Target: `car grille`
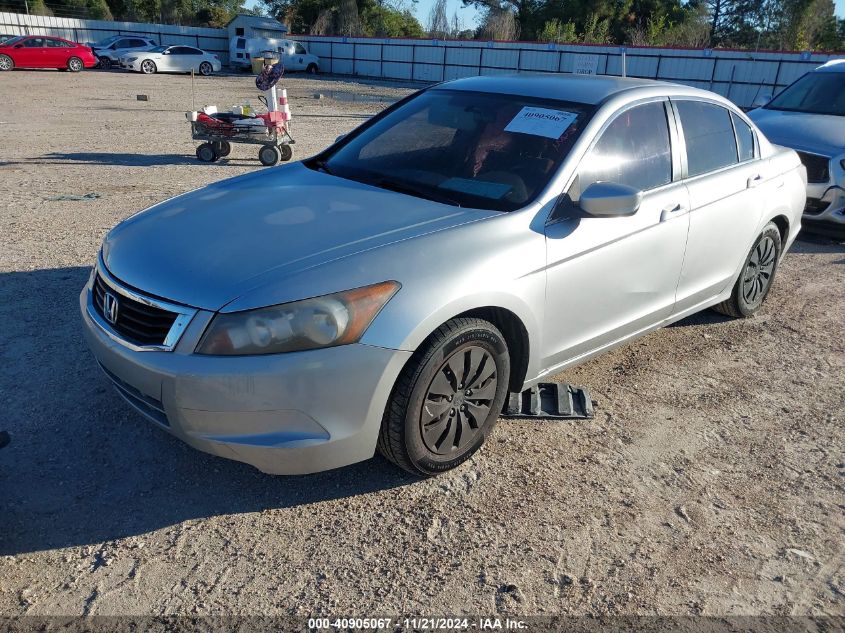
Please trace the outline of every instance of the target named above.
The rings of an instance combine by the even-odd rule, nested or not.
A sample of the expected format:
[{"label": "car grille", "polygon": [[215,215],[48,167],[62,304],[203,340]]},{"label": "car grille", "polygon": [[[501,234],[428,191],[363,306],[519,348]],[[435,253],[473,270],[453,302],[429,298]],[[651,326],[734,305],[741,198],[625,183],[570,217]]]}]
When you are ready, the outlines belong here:
[{"label": "car grille", "polygon": [[797,152],[801,161],[805,166],[807,171],[808,183],[824,183],[828,182],[830,177],[829,166],[830,159],[826,157],[802,152]]},{"label": "car grille", "polygon": [[822,201],[822,200],[811,198],[807,198],[804,213],[812,216],[819,215],[825,211],[829,207],[831,203]]},{"label": "car grille", "polygon": [[148,305],[111,290],[110,294],[117,299],[117,320],[113,324],[106,315],[104,309],[104,297],[109,288],[98,273],[95,278],[92,290],[93,305],[98,314],[117,332],[130,342],[139,345],[163,345],[172,326],[179,315],[175,313],[156,307]]},{"label": "car grille", "polygon": [[144,394],[134,387],[130,385],[111,372],[101,363],[98,364],[106,375],[112,382],[118,393],[142,414],[162,425],[169,427],[170,424],[161,402]]}]

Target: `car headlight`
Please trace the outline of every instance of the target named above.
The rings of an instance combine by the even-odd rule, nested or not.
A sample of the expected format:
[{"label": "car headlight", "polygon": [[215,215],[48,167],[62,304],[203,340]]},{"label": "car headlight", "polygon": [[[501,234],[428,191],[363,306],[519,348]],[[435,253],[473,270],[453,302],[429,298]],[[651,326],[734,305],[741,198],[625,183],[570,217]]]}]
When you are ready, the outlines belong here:
[{"label": "car headlight", "polygon": [[248,355],[280,353],[330,347],[357,342],[378,313],[399,289],[401,285],[393,280],[338,293],[248,311],[218,314],[213,319],[195,350],[197,354],[218,355]]}]

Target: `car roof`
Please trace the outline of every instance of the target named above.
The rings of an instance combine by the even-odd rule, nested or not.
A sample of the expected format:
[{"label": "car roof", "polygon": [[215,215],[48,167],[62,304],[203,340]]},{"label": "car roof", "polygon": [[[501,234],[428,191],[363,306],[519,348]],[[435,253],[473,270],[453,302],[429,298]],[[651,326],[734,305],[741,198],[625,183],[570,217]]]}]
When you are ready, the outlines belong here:
[{"label": "car roof", "polygon": [[642,92],[644,96],[656,94],[696,96],[719,99],[713,93],[683,85],[647,79],[601,75],[594,76],[554,73],[520,73],[516,74],[476,76],[446,82],[439,85],[450,89],[494,93],[500,93],[559,100],[594,105],[598,104],[619,93],[630,91]]}]

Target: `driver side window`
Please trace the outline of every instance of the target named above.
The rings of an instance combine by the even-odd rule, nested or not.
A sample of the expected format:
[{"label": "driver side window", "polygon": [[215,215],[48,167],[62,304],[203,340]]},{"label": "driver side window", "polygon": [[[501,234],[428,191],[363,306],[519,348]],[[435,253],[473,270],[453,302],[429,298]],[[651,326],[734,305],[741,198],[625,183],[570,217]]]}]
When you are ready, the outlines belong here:
[{"label": "driver side window", "polygon": [[572,202],[577,202],[581,192],[593,183],[603,181],[627,185],[643,192],[669,183],[672,179],[672,156],[666,110],[663,102],[651,102],[631,108],[620,113],[602,133],[598,141],[582,160],[577,177],[567,193]]}]

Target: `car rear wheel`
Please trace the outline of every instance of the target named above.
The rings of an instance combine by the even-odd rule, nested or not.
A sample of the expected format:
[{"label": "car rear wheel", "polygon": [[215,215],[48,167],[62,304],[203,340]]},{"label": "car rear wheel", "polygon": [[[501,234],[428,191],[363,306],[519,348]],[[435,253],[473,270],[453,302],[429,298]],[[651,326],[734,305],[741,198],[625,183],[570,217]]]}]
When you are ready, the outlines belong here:
[{"label": "car rear wheel", "polygon": [[153,74],[157,72],[157,68],[155,63],[151,60],[144,60],[140,66],[142,73],[147,74]]},{"label": "car rear wheel", "polygon": [[213,72],[213,67],[211,63],[207,62],[202,62],[199,67],[199,71],[201,75],[206,76],[210,76]]},{"label": "car rear wheel", "polygon": [[79,72],[85,67],[81,59],[77,57],[71,57],[67,63],[67,69],[73,72]]},{"label": "car rear wheel", "polygon": [[403,370],[393,390],[384,415],[377,448],[389,460],[415,475],[430,476],[453,469],[471,457],[481,446],[494,427],[507,395],[510,367],[509,353],[501,332],[489,322],[474,318],[456,318],[441,326],[415,354]]},{"label": "car rear wheel", "polygon": [[772,286],[780,257],[782,246],[780,233],[778,227],[773,223],[768,223],[757,239],[746,260],[729,299],[713,307],[716,311],[726,315],[738,318],[749,317],[756,313],[762,305]]},{"label": "car rear wheel", "polygon": [[313,63],[312,63],[307,66],[306,71],[309,74],[314,75],[318,74],[318,70],[319,70],[317,65]]},{"label": "car rear wheel", "polygon": [[99,64],[101,69],[105,70],[109,70],[112,66],[112,62],[110,58],[106,56],[100,56],[99,59]]},{"label": "car rear wheel", "polygon": [[0,71],[8,71],[14,69],[14,63],[10,56],[4,55],[0,55]]}]

